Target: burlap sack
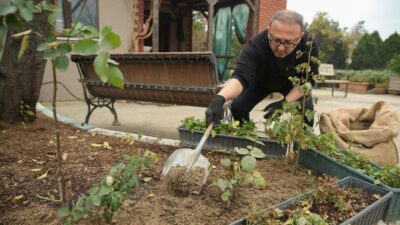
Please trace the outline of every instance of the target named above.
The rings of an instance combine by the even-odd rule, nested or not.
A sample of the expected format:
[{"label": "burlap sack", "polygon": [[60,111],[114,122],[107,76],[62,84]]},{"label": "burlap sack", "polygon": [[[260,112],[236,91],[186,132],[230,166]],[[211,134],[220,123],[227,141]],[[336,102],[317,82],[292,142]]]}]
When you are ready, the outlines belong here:
[{"label": "burlap sack", "polygon": [[395,165],[399,163],[399,159],[398,150],[393,140],[396,138],[400,130],[400,121],[396,114],[396,111],[392,105],[384,101],[379,101],[370,108],[340,109],[333,110],[326,113],[321,113],[319,125],[321,133],[327,133],[332,132],[335,136],[338,147],[358,153],[367,157],[373,162],[381,166],[391,165]]}]

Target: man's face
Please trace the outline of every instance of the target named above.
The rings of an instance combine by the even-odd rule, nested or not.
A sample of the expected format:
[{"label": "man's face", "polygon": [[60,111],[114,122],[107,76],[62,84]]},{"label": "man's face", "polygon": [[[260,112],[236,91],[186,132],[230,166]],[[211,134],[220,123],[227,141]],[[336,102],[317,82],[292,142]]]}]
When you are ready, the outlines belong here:
[{"label": "man's face", "polygon": [[275,56],[279,58],[283,58],[292,52],[305,33],[301,31],[301,27],[298,25],[286,24],[279,21],[273,21],[269,29],[269,34],[268,38],[269,40],[269,44]]}]

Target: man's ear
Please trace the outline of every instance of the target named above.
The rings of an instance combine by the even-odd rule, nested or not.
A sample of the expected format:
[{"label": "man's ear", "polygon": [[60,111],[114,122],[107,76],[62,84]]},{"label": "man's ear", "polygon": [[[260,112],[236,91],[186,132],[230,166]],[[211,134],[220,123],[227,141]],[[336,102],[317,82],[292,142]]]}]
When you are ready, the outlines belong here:
[{"label": "man's ear", "polygon": [[302,32],[301,35],[300,39],[302,39],[304,36],[304,32]]}]

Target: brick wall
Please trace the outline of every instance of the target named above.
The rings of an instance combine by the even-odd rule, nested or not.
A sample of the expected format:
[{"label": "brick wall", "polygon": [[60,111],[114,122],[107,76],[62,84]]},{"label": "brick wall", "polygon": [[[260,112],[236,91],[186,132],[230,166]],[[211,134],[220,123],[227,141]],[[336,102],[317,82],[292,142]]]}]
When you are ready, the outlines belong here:
[{"label": "brick wall", "polygon": [[284,9],[286,9],[287,4],[287,0],[260,0],[259,10],[258,19],[258,32],[260,32],[265,29],[267,28],[270,19],[276,11]]}]

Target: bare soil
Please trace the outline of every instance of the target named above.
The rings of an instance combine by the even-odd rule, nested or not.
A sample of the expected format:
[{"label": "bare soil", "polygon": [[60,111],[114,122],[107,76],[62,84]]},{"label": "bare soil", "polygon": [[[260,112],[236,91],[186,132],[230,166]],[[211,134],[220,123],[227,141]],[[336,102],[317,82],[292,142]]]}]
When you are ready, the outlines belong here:
[{"label": "bare soil", "polygon": [[[309,171],[298,165],[287,165],[281,160],[273,159],[261,160],[257,162],[257,169],[265,177],[267,184],[266,189],[258,189],[250,185],[240,187],[233,195],[232,201],[225,203],[220,200],[219,192],[210,184],[219,177],[227,175],[227,171],[220,166],[219,159],[228,156],[217,154],[202,154],[208,157],[213,165],[209,178],[199,195],[190,194],[184,195],[178,194],[160,175],[164,163],[169,155],[177,148],[169,146],[154,145],[137,141],[131,144],[119,138],[99,135],[75,128],[61,123],[61,145],[64,157],[63,165],[65,177],[71,184],[74,200],[82,193],[85,193],[104,176],[109,172],[110,168],[122,161],[124,155],[132,155],[139,151],[149,150],[157,153],[159,161],[140,174],[142,184],[122,206],[114,218],[112,224],[159,224],[199,224],[228,224],[239,218],[246,216],[253,206],[257,205],[263,208],[270,204],[275,204],[311,189],[314,184],[313,177]],[[56,163],[55,158],[55,134],[54,121],[40,115],[37,121],[27,125],[12,125],[0,124],[0,224],[62,224],[56,213],[61,204],[46,200],[42,197],[58,196],[57,191]],[[87,218],[79,224],[104,224],[101,219]]]}]

